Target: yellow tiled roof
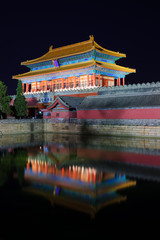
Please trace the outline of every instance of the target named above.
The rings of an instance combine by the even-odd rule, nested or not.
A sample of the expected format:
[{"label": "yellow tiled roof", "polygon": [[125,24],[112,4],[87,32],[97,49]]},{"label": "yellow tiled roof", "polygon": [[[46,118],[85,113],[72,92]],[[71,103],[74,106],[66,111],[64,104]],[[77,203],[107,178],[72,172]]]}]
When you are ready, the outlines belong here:
[{"label": "yellow tiled roof", "polygon": [[93,36],[90,36],[90,39],[86,41],[81,42],[65,46],[53,49],[53,46],[50,47],[48,52],[42,56],[38,58],[32,60],[28,60],[21,63],[21,65],[26,65],[33,64],[37,63],[51,60],[60,58],[74,55],[83,53],[88,52],[94,49],[96,49],[96,50],[106,54],[118,57],[126,57],[126,55],[118,52],[108,50],[102,47],[95,42]]},{"label": "yellow tiled roof", "polygon": [[95,65],[99,66],[103,68],[106,68],[119,71],[127,72],[129,73],[136,72],[136,70],[134,69],[129,68],[120,66],[115,64],[101,62],[99,61],[92,60],[90,61],[82,62],[78,63],[70,64],[63,66],[55,68],[50,68],[38,70],[26,72],[26,73],[21,74],[11,77],[14,79],[20,79],[26,77],[30,77],[38,75],[50,74],[51,73],[64,71],[76,69],[87,67]]},{"label": "yellow tiled roof", "polygon": [[99,61],[96,61],[96,64],[101,67],[104,68],[106,68],[114,70],[126,72],[131,73],[136,73],[136,70],[131,68],[125,67],[120,66],[116,64],[107,63]]}]

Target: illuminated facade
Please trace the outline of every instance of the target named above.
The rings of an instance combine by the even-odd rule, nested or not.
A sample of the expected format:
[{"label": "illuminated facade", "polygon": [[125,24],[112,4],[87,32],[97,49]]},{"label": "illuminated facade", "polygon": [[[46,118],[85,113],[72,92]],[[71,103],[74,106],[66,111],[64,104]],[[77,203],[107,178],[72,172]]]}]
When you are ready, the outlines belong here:
[{"label": "illuminated facade", "polygon": [[[38,103],[44,103],[48,104],[52,102],[57,95],[74,95],[84,97],[87,95],[93,95],[98,92],[98,88],[105,87],[111,87],[117,85],[125,85],[125,75],[135,72],[135,70],[117,65],[115,62],[116,61],[121,58],[126,57],[126,55],[121,53],[112,51],[105,49],[96,43],[93,36],[90,36],[89,40],[66,46],[53,49],[53,46],[50,47],[48,52],[41,57],[23,62],[20,64],[27,66],[31,71],[14,76],[13,75],[13,79],[17,79],[22,81],[24,94],[27,99],[32,98],[36,98]],[[39,101],[43,99],[43,101]]]}]

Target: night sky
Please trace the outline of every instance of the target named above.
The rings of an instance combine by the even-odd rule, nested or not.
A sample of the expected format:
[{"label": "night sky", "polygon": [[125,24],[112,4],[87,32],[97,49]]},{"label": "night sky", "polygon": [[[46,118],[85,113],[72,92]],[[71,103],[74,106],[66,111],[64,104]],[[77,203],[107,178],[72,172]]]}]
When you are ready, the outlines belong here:
[{"label": "night sky", "polygon": [[45,0],[41,6],[40,2],[33,6],[27,1],[21,6],[9,5],[1,9],[0,20],[0,26],[1,36],[0,40],[1,56],[1,70],[0,81],[3,81],[8,87],[8,94],[16,94],[17,80],[13,80],[12,76],[28,71],[28,68],[19,64],[23,61],[30,60],[41,56],[49,50],[51,44],[54,48],[87,40],[89,39],[89,35],[94,35],[95,40],[98,44],[107,49],[120,52],[126,54],[126,58],[118,60],[116,63],[120,65],[136,69],[136,74],[131,74],[126,77],[126,84],[153,82],[160,81],[159,74],[158,75],[160,60],[159,61],[160,49],[160,18],[159,7],[153,4],[153,2],[128,1],[128,4],[120,1],[116,4],[115,0],[111,5],[110,1],[95,1],[60,1],[57,3],[54,1],[45,5]]}]

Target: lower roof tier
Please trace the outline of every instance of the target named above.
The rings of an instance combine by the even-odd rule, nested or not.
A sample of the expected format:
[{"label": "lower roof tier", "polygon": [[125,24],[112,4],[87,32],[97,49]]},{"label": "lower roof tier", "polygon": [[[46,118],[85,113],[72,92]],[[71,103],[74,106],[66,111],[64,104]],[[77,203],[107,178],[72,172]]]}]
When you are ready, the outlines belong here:
[{"label": "lower roof tier", "polygon": [[97,61],[91,60],[93,61],[89,61],[82,63],[72,64],[65,66],[40,70],[27,72],[27,73],[16,75],[11,78],[21,80],[25,83],[26,82],[30,83],[35,81],[54,80],[52,79],[66,78],[74,76],[78,77],[82,75],[91,74],[95,73],[96,75],[99,74],[101,75],[114,77],[116,79],[120,77],[121,78],[122,78],[131,73],[135,73],[136,71],[137,70],[125,67],[124,67],[114,64]]}]

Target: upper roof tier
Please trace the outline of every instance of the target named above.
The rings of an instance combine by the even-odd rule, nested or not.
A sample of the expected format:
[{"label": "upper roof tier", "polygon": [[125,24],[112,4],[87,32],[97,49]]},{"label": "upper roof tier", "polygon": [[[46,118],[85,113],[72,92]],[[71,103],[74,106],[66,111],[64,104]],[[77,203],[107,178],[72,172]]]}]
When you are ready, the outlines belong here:
[{"label": "upper roof tier", "polygon": [[113,56],[118,57],[116,58],[126,57],[126,54],[121,53],[113,51],[108,50],[102,47],[95,42],[93,36],[90,36],[90,39],[86,41],[81,42],[65,46],[53,49],[53,46],[50,47],[48,52],[42,56],[38,58],[32,60],[28,60],[20,63],[22,64],[20,65],[28,65],[42,62],[52,60],[61,58],[74,55],[85,53],[95,49],[96,50],[102,53]]}]

